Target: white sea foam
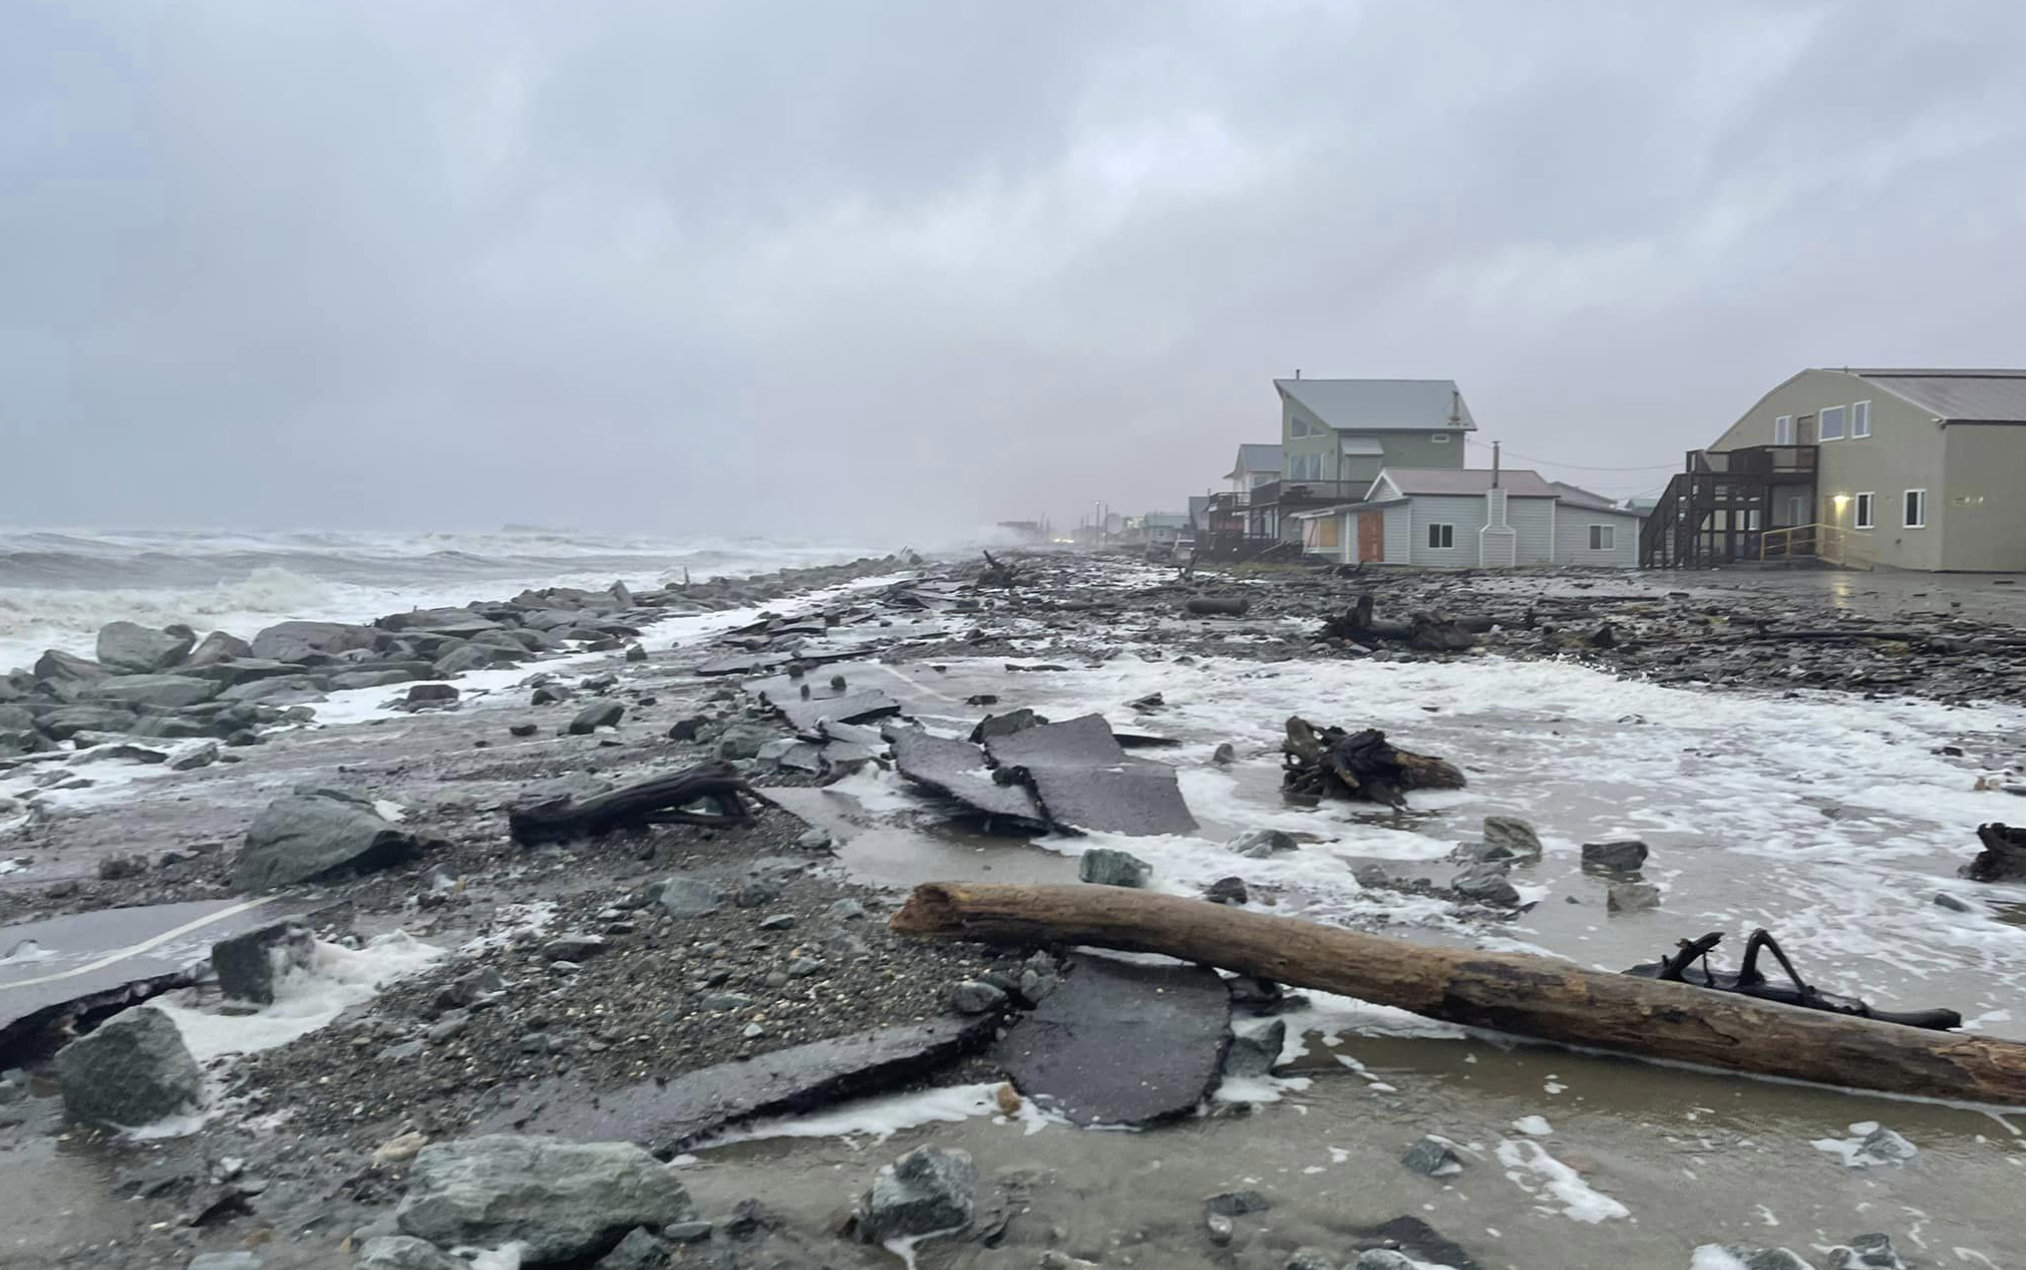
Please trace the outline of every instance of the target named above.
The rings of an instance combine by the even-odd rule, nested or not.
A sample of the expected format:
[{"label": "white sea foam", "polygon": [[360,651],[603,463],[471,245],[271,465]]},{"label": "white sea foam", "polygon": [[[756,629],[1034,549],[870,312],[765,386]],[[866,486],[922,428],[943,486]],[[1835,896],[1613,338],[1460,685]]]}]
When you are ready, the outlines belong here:
[{"label": "white sea foam", "polygon": [[1530,1140],[1501,1140],[1495,1153],[1500,1163],[1506,1166],[1506,1176],[1524,1191],[1575,1220],[1591,1224],[1630,1217],[1630,1211],[1619,1201],[1594,1189],[1572,1168],[1555,1158],[1537,1142]]},{"label": "white sea foam", "polygon": [[[784,1137],[864,1137],[879,1143],[906,1129],[932,1123],[953,1123],[981,1116],[1007,1121],[998,1104],[999,1083],[980,1083],[862,1099],[810,1114],[766,1119],[742,1126],[713,1142],[713,1146],[751,1140]],[[1032,1100],[1022,1099],[1019,1111],[1010,1120],[1023,1124],[1025,1133],[1031,1135],[1050,1125],[1068,1123],[1040,1109]]]}]

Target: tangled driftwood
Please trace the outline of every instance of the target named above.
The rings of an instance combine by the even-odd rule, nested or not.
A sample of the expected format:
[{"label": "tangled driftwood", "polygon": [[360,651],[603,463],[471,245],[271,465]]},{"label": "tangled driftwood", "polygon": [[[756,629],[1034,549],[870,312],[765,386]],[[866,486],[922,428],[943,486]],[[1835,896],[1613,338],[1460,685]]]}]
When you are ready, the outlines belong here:
[{"label": "tangled driftwood", "polygon": [[1384,732],[1368,729],[1353,733],[1331,726],[1318,733],[1311,724],[1297,716],[1286,721],[1283,786],[1287,792],[1306,797],[1368,800],[1397,807],[1405,805],[1404,793],[1418,789],[1459,789],[1465,787],[1464,773],[1446,760],[1401,750],[1387,742]]},{"label": "tangled driftwood", "polygon": [[[661,823],[678,823],[721,826],[750,823],[751,815],[739,796],[753,793],[731,763],[714,761],[580,800],[567,794],[515,807],[508,813],[512,839],[525,845],[564,840],[580,836],[600,836],[618,829]],[[684,809],[706,802],[716,810],[704,813]]]}]

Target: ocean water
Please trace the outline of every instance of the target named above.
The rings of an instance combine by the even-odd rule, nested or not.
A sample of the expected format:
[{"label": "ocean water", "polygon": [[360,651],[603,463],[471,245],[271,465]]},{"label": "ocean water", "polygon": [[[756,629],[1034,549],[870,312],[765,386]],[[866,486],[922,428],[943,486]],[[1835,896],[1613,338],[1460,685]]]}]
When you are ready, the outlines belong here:
[{"label": "ocean water", "polygon": [[398,533],[147,531],[0,529],[0,671],[30,664],[47,648],[90,655],[99,626],[120,618],[155,626],[183,622],[204,633],[218,628],[246,638],[264,626],[288,619],[360,621],[407,609],[502,598],[527,587],[572,586],[603,589],[618,579],[640,588],[688,576],[694,579],[836,563],[897,550],[901,544],[722,538],[612,537],[538,528],[510,529],[487,533]]}]

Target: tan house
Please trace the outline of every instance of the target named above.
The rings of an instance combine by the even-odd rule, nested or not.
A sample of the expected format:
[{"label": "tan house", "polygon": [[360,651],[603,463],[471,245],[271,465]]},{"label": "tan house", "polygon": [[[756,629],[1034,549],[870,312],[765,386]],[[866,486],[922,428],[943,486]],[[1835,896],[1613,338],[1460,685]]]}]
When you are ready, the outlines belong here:
[{"label": "tan house", "polygon": [[1863,564],[1919,570],[2026,571],[2026,503],[2017,492],[2026,478],[2026,370],[1866,369],[1805,369],[1769,392],[1709,447],[1689,454],[1685,473],[1676,475],[1647,524],[1641,560],[1655,566],[1719,564],[1736,560],[1812,554]]}]

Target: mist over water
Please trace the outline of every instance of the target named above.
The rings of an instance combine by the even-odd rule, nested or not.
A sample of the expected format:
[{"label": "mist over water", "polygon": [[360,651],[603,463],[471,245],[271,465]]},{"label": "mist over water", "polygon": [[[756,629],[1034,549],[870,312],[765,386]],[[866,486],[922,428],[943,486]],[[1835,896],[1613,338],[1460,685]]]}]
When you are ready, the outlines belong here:
[{"label": "mist over water", "polygon": [[99,626],[120,618],[157,626],[180,621],[202,632],[220,628],[248,638],[260,627],[289,619],[364,621],[395,611],[506,597],[528,587],[569,586],[603,589],[620,579],[637,586],[704,578],[830,564],[897,551],[900,543],[721,537],[669,538],[600,535],[534,527],[486,532],[418,533],[0,530],[0,671],[29,664],[47,647],[90,655]]}]

